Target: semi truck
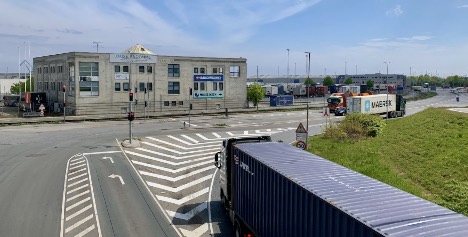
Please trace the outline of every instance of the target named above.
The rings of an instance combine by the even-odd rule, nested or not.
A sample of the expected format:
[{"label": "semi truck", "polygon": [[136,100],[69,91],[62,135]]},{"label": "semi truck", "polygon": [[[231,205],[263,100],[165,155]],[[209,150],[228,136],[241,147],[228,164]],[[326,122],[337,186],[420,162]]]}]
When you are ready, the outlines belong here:
[{"label": "semi truck", "polygon": [[279,237],[290,236],[299,237],[322,236],[360,236],[364,237],[391,236],[441,236],[442,234],[452,236],[468,236],[468,218],[460,214],[351,170],[325,159],[282,142],[273,142],[270,136],[235,138],[224,140],[220,152],[216,153],[214,163],[220,171],[220,197],[232,223],[236,236],[263,237]]},{"label": "semi truck", "polygon": [[346,107],[346,98],[345,93],[333,93],[327,100],[328,105],[330,112],[334,112],[337,108],[342,107]]},{"label": "semi truck", "polygon": [[376,94],[378,95],[356,96],[347,98],[346,107],[347,105],[347,114],[356,113],[375,114],[380,115],[384,115],[390,118],[401,117],[405,116],[406,100],[402,95],[388,94]]}]

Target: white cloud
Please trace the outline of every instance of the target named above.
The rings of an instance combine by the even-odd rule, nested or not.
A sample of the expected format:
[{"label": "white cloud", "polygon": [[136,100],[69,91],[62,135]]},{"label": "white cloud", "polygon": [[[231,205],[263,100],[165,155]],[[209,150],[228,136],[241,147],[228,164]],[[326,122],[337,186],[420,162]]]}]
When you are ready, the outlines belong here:
[{"label": "white cloud", "polygon": [[403,14],[403,10],[401,9],[401,5],[396,5],[395,7],[387,11],[386,10],[386,15],[389,16],[397,16],[397,17]]},{"label": "white cloud", "polygon": [[411,36],[413,37],[405,38],[398,38],[398,40],[411,41],[424,41],[434,38],[431,36]]},{"label": "white cloud", "polygon": [[468,5],[460,5],[462,6],[458,6],[457,8],[468,8]]}]

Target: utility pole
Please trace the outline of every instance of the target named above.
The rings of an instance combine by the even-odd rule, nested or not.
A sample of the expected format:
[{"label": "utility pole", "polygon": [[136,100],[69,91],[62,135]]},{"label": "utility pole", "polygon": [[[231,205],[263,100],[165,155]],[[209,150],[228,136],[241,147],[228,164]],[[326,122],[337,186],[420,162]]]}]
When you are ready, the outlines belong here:
[{"label": "utility pole", "polygon": [[287,49],[288,54],[288,58],[287,71],[287,85],[288,87],[289,77],[290,72],[289,69],[289,55],[290,49]]},{"label": "utility pole", "polygon": [[392,63],[388,61],[389,62],[383,62],[386,63],[387,74],[385,83],[387,88],[387,92],[386,107],[386,120],[388,120],[388,95],[389,91],[388,90],[388,64]]},{"label": "utility pole", "polygon": [[307,110],[306,127],[306,132],[307,136],[306,143],[306,151],[308,148],[308,141],[309,137],[308,134],[309,126],[308,128],[309,114],[309,93],[310,73],[310,52],[305,52],[308,57],[308,61],[307,76],[307,82],[306,86],[307,94]]},{"label": "utility pole", "polygon": [[98,42],[94,41],[93,44],[96,44],[97,51],[95,52],[99,53],[99,44],[104,42]]}]

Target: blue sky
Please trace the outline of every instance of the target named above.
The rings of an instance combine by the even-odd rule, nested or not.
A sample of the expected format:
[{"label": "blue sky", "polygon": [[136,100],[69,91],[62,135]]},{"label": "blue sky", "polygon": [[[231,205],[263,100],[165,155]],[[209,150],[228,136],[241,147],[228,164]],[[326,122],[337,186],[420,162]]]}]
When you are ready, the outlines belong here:
[{"label": "blue sky", "polygon": [[[410,74],[417,75],[426,73],[443,77],[455,74],[468,75],[468,0],[270,0],[79,0],[1,0],[0,5],[0,73],[18,71],[18,53],[24,61],[24,45],[30,45],[31,58],[36,57],[73,51],[90,52],[96,51],[93,41],[102,42],[98,51],[113,53],[120,52],[138,43],[161,55],[201,56],[212,57],[247,57],[248,76],[256,76],[257,66],[261,75],[287,75],[288,49],[290,74],[306,75],[306,60],[305,51],[311,52],[311,75],[319,75],[352,74],[359,73],[386,73],[386,61],[390,62],[389,73]],[[26,58],[30,55],[27,49]]]}]

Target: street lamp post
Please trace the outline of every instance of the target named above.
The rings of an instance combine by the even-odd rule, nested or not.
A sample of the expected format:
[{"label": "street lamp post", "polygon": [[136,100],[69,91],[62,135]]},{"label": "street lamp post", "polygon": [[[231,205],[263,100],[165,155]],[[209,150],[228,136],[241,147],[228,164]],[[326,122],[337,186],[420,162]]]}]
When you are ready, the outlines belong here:
[{"label": "street lamp post", "polygon": [[307,77],[307,82],[306,86],[307,94],[307,110],[306,127],[307,132],[306,147],[306,151],[308,148],[308,141],[309,137],[308,134],[309,126],[308,128],[309,112],[309,93],[310,73],[310,52],[305,52],[307,57],[308,57]]},{"label": "street lamp post", "polygon": [[386,78],[385,82],[387,91],[386,108],[386,120],[388,120],[388,104],[389,106],[388,101],[388,96],[389,92],[388,87],[388,64],[392,63],[389,60],[388,62],[384,62],[386,65]]},{"label": "street lamp post", "polygon": [[[288,54],[288,58],[287,71],[287,86],[288,88],[289,76],[289,55],[290,49],[287,49]],[[286,90],[288,89],[287,87]]]}]

